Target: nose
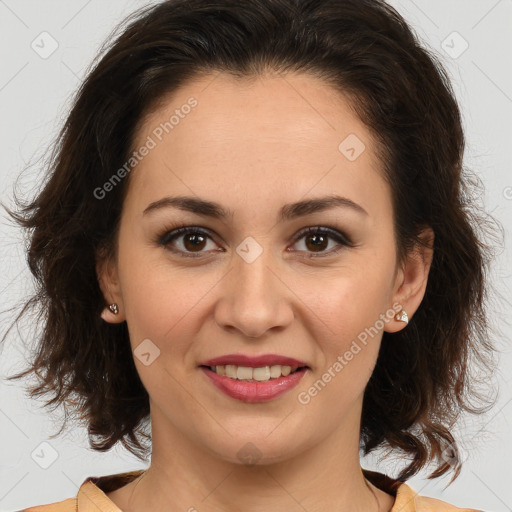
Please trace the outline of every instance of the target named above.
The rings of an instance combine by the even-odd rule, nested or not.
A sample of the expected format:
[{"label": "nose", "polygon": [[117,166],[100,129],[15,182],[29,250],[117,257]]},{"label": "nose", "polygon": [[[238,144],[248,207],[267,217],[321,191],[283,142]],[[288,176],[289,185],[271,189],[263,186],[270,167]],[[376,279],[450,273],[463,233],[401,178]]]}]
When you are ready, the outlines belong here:
[{"label": "nose", "polygon": [[291,324],[294,318],[293,306],[292,302],[294,294],[287,284],[282,267],[272,261],[271,251],[264,251],[256,260],[249,263],[237,255],[234,258],[234,266],[227,276],[222,284],[222,295],[215,308],[215,321],[222,328],[231,331],[239,331],[245,337],[251,339],[261,338],[267,331],[281,331]]}]

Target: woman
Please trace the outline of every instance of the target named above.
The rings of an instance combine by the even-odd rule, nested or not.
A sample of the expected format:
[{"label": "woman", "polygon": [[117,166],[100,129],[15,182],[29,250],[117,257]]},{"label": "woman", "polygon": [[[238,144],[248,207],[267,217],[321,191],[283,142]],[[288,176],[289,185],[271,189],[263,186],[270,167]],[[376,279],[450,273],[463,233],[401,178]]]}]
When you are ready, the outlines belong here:
[{"label": "woman", "polygon": [[[88,426],[92,448],[105,452],[119,442],[142,459],[147,453],[145,426],[151,425],[151,464],[147,470],[85,479],[76,497],[27,511],[307,510],[395,511],[470,510],[418,495],[404,481],[432,463],[431,477],[460,472],[457,444],[450,430],[462,410],[475,412],[469,362],[488,366],[493,348],[488,338],[483,300],[488,252],[467,203],[467,177],[462,168],[464,141],[459,109],[443,67],[421,46],[399,14],[381,0],[170,0],[139,12],[109,48],[82,85],[62,133],[47,183],[36,199],[13,215],[31,234],[29,264],[40,288],[28,306],[39,305],[45,324],[34,366],[13,378],[43,370],[33,395],[54,392],[55,402],[74,409]],[[384,446],[408,458],[397,479],[361,468],[359,456]]]}]

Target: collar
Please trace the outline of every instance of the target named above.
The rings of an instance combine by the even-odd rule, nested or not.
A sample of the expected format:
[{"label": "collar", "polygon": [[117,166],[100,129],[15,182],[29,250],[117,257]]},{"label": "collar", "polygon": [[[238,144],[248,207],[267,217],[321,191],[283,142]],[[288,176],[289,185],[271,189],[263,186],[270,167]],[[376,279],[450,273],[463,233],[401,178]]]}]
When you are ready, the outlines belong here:
[{"label": "collar", "polygon": [[[132,481],[141,475],[145,470],[138,470],[119,474],[87,478],[80,487],[77,497],[77,510],[80,512],[122,512],[105,494],[121,487]],[[416,501],[417,493],[405,483],[378,472],[363,469],[364,476],[374,485],[385,492],[395,497],[395,504],[390,512],[417,512]]]}]

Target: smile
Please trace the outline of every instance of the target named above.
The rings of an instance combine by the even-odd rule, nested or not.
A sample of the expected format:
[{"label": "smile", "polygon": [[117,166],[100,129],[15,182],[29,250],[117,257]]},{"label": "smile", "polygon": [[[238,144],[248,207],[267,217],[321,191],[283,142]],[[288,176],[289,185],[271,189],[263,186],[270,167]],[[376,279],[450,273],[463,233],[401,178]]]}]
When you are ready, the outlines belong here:
[{"label": "smile", "polygon": [[200,368],[214,386],[220,391],[234,399],[250,403],[265,402],[279,397],[296,386],[307,372],[308,368],[304,367],[293,368],[288,366],[275,365],[255,368],[231,365],[218,365],[214,366],[200,366]]}]

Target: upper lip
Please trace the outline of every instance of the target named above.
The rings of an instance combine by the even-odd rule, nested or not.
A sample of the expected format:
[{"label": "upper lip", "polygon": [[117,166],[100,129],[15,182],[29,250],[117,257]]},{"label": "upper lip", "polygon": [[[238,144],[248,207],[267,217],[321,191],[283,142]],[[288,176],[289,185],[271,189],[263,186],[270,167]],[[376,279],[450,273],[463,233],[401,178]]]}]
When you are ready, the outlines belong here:
[{"label": "upper lip", "polygon": [[280,355],[272,354],[266,354],[258,356],[252,356],[240,354],[230,354],[218,357],[202,362],[200,366],[232,365],[256,368],[259,367],[278,365],[296,367],[308,366],[305,362],[292,358]]}]

